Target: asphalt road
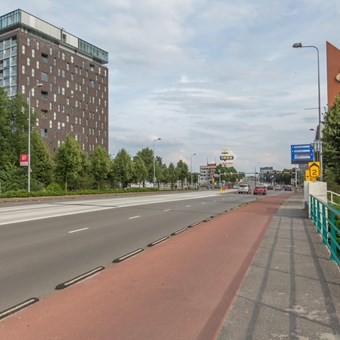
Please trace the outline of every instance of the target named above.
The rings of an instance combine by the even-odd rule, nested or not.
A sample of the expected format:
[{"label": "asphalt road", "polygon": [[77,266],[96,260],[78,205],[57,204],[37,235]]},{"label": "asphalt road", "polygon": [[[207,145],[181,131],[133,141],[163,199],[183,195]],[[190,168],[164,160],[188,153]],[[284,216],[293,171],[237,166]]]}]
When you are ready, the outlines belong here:
[{"label": "asphalt road", "polygon": [[0,312],[32,297],[43,298],[53,293],[57,285],[100,266],[109,267],[115,259],[139,248],[146,248],[148,244],[181,229],[256,199],[253,195],[238,195],[234,193],[223,193],[207,191],[158,195],[136,196],[64,201],[54,201],[32,204],[0,205]]}]

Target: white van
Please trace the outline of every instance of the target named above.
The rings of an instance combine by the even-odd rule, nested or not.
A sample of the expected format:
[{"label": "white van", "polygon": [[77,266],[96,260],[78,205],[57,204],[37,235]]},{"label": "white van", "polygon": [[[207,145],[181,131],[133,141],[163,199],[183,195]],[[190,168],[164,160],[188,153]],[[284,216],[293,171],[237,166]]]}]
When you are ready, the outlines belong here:
[{"label": "white van", "polygon": [[238,190],[238,194],[241,194],[245,193],[247,194],[251,194],[251,189],[249,185],[250,184],[240,184]]}]

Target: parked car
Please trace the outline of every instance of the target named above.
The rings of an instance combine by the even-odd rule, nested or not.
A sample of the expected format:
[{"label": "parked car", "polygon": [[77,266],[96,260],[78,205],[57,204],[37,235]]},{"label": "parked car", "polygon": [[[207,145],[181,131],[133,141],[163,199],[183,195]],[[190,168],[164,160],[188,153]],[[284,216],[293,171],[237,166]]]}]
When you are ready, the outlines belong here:
[{"label": "parked car", "polygon": [[267,190],[272,190],[275,188],[271,185],[268,185],[267,188]]},{"label": "parked car", "polygon": [[280,191],[284,188],[280,185],[276,185],[274,189],[277,191]]},{"label": "parked car", "polygon": [[256,186],[253,191],[253,194],[256,195],[260,194],[262,195],[266,195],[267,193],[267,188],[264,186]]},{"label": "parked car", "polygon": [[238,194],[241,194],[245,193],[247,194],[251,194],[251,189],[249,185],[250,184],[240,184],[238,190]]}]

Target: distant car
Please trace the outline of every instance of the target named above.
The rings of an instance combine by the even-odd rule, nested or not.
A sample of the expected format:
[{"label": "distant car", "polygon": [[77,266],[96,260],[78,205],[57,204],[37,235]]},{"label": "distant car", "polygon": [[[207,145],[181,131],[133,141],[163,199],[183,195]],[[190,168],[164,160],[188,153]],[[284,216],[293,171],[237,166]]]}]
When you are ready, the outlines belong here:
[{"label": "distant car", "polygon": [[274,189],[272,185],[268,185],[267,188],[267,190],[273,190]]},{"label": "distant car", "polygon": [[284,188],[280,185],[276,185],[274,189],[276,190],[274,191],[280,191]]},{"label": "distant car", "polygon": [[290,185],[288,185],[284,187],[284,191],[292,191],[292,186]]},{"label": "distant car", "polygon": [[256,195],[266,195],[267,193],[267,188],[263,186],[256,186],[253,191],[253,194]]},{"label": "distant car", "polygon": [[238,190],[238,194],[243,194],[243,193],[247,194],[251,194],[251,189],[249,185],[250,184],[240,184]]}]

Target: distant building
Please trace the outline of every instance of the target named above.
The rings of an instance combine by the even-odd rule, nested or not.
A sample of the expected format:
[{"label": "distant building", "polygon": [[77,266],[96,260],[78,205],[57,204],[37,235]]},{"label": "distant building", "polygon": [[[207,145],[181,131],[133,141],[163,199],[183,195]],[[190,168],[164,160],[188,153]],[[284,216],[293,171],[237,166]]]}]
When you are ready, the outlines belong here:
[{"label": "distant building", "polygon": [[[108,149],[108,70],[105,66],[108,62],[108,53],[101,49],[59,28],[19,9],[0,17],[0,87],[5,88],[9,97],[13,96],[18,93],[26,100],[31,96],[31,107],[36,113],[36,128],[52,152],[60,145],[68,134],[73,135],[85,152],[92,152],[97,145]],[[37,83],[43,86],[36,87]]]},{"label": "distant building", "polygon": [[331,43],[327,42],[326,44],[327,56],[327,81],[328,103],[328,107],[332,106],[336,97],[340,92],[340,50],[335,47]]},{"label": "distant building", "polygon": [[208,186],[214,183],[214,177],[216,169],[216,163],[207,163],[207,165],[202,165],[200,166],[199,185],[204,186]]}]

